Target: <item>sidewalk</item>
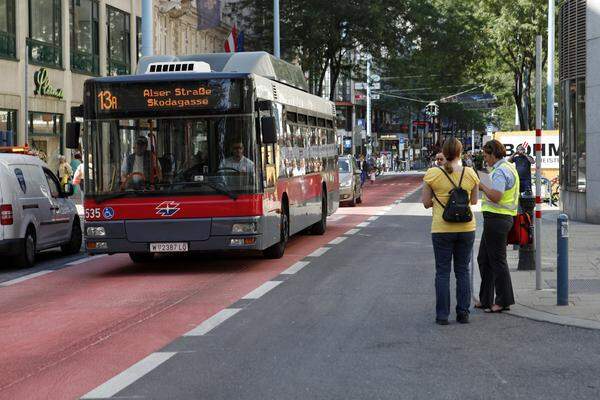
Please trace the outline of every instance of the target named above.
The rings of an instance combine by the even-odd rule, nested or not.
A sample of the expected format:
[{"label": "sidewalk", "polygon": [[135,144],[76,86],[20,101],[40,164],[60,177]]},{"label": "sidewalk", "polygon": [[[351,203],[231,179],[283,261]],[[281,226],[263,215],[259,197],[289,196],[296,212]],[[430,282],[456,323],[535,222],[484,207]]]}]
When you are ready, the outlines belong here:
[{"label": "sidewalk", "polygon": [[[569,232],[569,306],[556,306],[556,269],[557,265],[556,254],[556,219],[559,214],[558,210],[546,210],[543,215],[542,222],[542,290],[535,290],[535,271],[518,271],[518,250],[513,250],[511,245],[508,251],[508,260],[517,304],[511,308],[510,314],[547,322],[593,329],[600,329],[600,248],[598,244],[600,237],[600,226],[578,222],[570,221]],[[478,293],[480,279],[477,266],[475,267],[474,280],[474,294]],[[478,233],[478,240],[481,234],[479,226]],[[474,250],[478,250],[478,242]]]}]

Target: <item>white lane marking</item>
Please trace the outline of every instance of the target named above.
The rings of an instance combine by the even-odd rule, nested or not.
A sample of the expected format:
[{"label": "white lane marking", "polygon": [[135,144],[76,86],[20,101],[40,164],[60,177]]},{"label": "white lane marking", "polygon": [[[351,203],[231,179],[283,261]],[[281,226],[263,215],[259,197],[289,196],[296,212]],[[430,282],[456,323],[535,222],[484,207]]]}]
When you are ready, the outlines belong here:
[{"label": "white lane marking", "polygon": [[52,272],[54,272],[54,270],[43,270],[38,272],[19,277],[11,280],[0,283],[0,286],[9,286],[29,280],[34,278],[48,274]]},{"label": "white lane marking", "polygon": [[362,228],[367,227],[370,225],[370,222],[365,222],[361,223],[355,226]]},{"label": "white lane marking", "polygon": [[338,237],[329,242],[330,245],[336,245],[341,243],[347,239],[347,237],[341,236],[342,237]]},{"label": "white lane marking", "polygon": [[283,282],[281,281],[268,281],[243,297],[241,298],[245,300],[252,299],[257,299],[261,297],[268,292],[276,287]]},{"label": "white lane marking", "polygon": [[290,275],[297,273],[299,271],[309,264],[311,262],[305,261],[299,261],[294,264],[290,267],[281,273],[281,274]]},{"label": "white lane marking", "polygon": [[183,335],[184,336],[202,336],[206,334],[231,317],[238,313],[242,309],[232,309],[228,308],[221,311],[204,321],[199,325],[195,328]]},{"label": "white lane marking", "polygon": [[373,216],[371,217],[370,217],[366,220],[369,221],[375,221],[381,217],[379,216]]},{"label": "white lane marking", "polygon": [[360,229],[352,229],[346,232],[345,231],[345,235],[354,235],[360,231]]},{"label": "white lane marking", "polygon": [[176,354],[175,352],[157,352],[151,354],[145,358],[109,380],[95,389],[89,392],[81,398],[84,399],[103,399],[110,398],[156,368]]},{"label": "white lane marking", "polygon": [[99,254],[101,255],[83,257],[83,258],[70,262],[66,264],[68,266],[72,266],[81,264],[85,263],[89,261],[92,261],[108,256],[108,254]]},{"label": "white lane marking", "polygon": [[392,206],[388,206],[384,208],[385,211],[389,211],[392,210],[393,207]]},{"label": "white lane marking", "polygon": [[338,214],[336,214],[328,217],[328,221],[334,222],[339,221],[342,219],[346,217],[346,215]]},{"label": "white lane marking", "polygon": [[384,211],[379,211],[374,214],[377,216],[381,216],[385,215],[386,212]]},{"label": "white lane marking", "polygon": [[306,256],[308,257],[319,257],[326,253],[330,248],[326,247],[321,247],[310,254]]}]

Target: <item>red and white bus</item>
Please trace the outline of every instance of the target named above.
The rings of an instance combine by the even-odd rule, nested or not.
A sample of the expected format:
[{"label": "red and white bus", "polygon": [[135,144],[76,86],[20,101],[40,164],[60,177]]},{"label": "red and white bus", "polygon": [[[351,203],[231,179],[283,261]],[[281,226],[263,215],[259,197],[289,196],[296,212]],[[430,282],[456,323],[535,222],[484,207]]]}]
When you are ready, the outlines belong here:
[{"label": "red and white bus", "polygon": [[289,236],[306,230],[318,235],[325,233],[327,216],[337,209],[339,202],[338,154],[334,127],[335,109],[333,103],[308,93],[302,69],[263,52],[248,52],[175,57],[158,56],[142,58],[136,75],[88,79],[84,84],[83,137],[79,139],[79,123],[68,124],[67,145],[74,147],[81,143],[84,154],[85,227],[84,232],[87,251],[92,254],[128,253],[135,262],[147,261],[160,252],[259,250],[268,258],[282,257]]}]

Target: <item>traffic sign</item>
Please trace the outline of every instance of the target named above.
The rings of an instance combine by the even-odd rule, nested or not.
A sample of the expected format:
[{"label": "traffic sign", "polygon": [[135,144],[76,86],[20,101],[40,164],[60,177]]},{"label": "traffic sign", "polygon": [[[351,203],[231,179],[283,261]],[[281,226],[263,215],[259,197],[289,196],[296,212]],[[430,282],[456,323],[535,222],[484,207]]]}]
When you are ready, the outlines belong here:
[{"label": "traffic sign", "polygon": [[371,89],[380,90],[381,88],[381,84],[379,83],[374,83],[371,87],[373,88]]},{"label": "traffic sign", "polygon": [[378,94],[375,94],[371,95],[371,98],[374,100],[378,100],[380,99],[380,95]]},{"label": "traffic sign", "polygon": [[381,78],[379,75],[375,74],[372,74],[374,75],[371,75],[371,81],[374,82],[378,82],[382,79]]},{"label": "traffic sign", "polygon": [[355,90],[366,90],[367,88],[367,83],[357,82],[355,84]]}]

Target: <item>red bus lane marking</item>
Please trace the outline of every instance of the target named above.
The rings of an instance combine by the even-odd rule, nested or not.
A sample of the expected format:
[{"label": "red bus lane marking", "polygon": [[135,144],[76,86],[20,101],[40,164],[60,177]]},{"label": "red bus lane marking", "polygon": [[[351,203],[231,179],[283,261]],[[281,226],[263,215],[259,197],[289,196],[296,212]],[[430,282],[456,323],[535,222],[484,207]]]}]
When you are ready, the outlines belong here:
[{"label": "red bus lane marking", "polygon": [[[1,289],[0,306],[0,344],[3,349],[3,362],[0,366],[0,399],[71,398],[81,396],[188,332],[266,282],[271,280],[310,253],[353,228],[372,214],[352,214],[330,225],[325,236],[300,236],[293,238],[282,260],[267,260],[252,258],[218,258],[200,262],[194,259],[165,259],[147,266],[133,266],[125,255],[97,259],[41,277]],[[374,184],[365,191],[365,201],[372,207],[387,206],[402,194],[390,192]],[[412,187],[417,187],[421,179],[416,179]]]}]

